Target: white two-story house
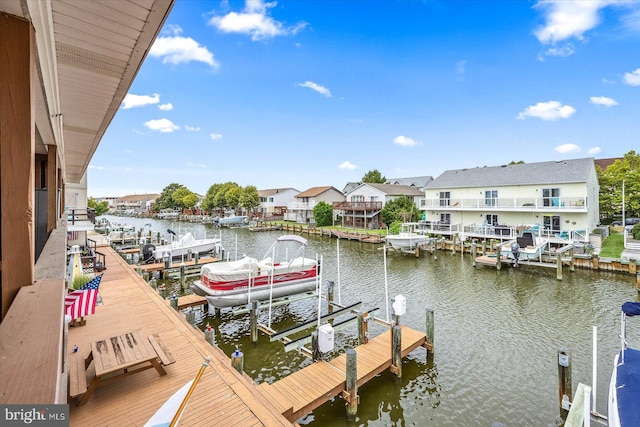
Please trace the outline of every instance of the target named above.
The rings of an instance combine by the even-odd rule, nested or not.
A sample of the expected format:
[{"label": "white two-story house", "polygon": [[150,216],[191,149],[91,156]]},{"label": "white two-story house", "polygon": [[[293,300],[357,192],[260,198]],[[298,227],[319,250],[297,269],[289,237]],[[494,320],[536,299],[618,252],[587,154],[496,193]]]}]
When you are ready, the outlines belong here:
[{"label": "white two-story house", "polygon": [[285,220],[294,221],[301,223],[307,223],[314,219],[313,212],[314,207],[320,202],[325,202],[331,205],[335,202],[344,201],[344,194],[332,186],[323,186],[321,187],[312,187],[298,194],[295,201],[287,204],[287,211],[284,217]]},{"label": "white two-story house", "polygon": [[596,227],[599,221],[599,185],[593,157],[578,159],[451,170],[446,171],[428,184],[425,190],[425,219],[440,224],[455,224],[458,230],[473,231],[479,227],[530,228],[539,229],[542,233],[586,241],[590,232]]},{"label": "white two-story house", "polygon": [[275,189],[267,189],[258,191],[260,203],[258,208],[263,217],[283,216],[286,211],[288,204],[296,201],[295,196],[301,192],[294,188],[277,188]]}]

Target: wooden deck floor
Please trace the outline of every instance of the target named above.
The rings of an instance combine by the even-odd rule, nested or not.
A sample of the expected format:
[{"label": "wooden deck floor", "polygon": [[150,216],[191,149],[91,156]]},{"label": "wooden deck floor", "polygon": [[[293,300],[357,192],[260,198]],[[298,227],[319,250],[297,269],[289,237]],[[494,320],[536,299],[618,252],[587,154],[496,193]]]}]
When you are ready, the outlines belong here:
[{"label": "wooden deck floor", "polygon": [[[293,422],[341,393],[346,387],[346,355],[342,354],[329,362],[319,361],[271,384],[264,383],[259,386],[260,391],[264,396],[274,400],[274,405],[279,405],[281,411]],[[366,344],[356,347],[357,359],[357,383],[359,387],[391,366],[391,331],[389,330],[371,340]],[[427,335],[402,325],[402,358],[420,346],[425,345]]]},{"label": "wooden deck floor", "polygon": [[[195,376],[207,355],[212,356],[212,361],[202,377],[181,419],[181,425],[268,426],[291,426],[290,422],[259,391],[251,379],[232,368],[228,357],[220,350],[209,345],[200,330],[194,328],[147,284],[135,272],[125,261],[110,248],[104,247],[99,250],[105,254],[107,266],[99,289],[104,304],[97,307],[94,315],[87,317],[85,326],[70,328],[67,349],[69,355],[77,344],[82,358],[90,353],[90,342],[96,339],[112,336],[140,328],[145,334],[158,334],[177,362],[166,367],[167,375],[162,377],[153,369],[135,374],[98,387],[85,405],[77,407],[74,400],[70,400],[70,426],[142,426],[172,394]],[[91,380],[95,374],[93,363],[87,372],[87,380]]]}]

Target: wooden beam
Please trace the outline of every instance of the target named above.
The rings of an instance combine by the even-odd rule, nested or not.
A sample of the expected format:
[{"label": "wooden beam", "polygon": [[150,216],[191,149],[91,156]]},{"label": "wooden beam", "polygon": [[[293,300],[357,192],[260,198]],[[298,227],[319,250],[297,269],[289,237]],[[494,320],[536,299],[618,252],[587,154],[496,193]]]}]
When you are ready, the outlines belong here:
[{"label": "wooden beam", "polygon": [[35,152],[35,98],[34,93],[35,59],[35,35],[31,23],[21,18],[6,14],[0,14],[0,62],[2,69],[0,76],[0,164],[0,258],[3,264],[1,280],[1,310],[4,317],[21,287],[33,284],[35,255],[34,240],[34,184]]},{"label": "wooden beam", "polygon": [[48,145],[47,170],[46,184],[47,190],[47,230],[49,233],[56,228],[58,216],[57,201],[58,179],[57,174],[58,170],[57,163],[57,145]]}]

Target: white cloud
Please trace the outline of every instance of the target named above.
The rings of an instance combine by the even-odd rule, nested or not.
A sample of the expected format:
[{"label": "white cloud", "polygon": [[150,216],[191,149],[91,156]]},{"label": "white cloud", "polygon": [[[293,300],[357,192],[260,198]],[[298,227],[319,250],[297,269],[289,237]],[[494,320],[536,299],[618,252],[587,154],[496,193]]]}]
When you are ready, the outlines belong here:
[{"label": "white cloud", "polygon": [[222,138],[224,136],[221,134],[212,133],[211,132],[210,137],[213,140],[217,140]]},{"label": "white cloud", "polygon": [[590,97],[590,103],[597,105],[600,105],[608,107],[618,105],[618,102],[611,98],[602,96],[598,96],[600,97]]},{"label": "white cloud", "polygon": [[342,169],[353,170],[357,168],[358,166],[353,164],[349,161],[345,161],[339,165],[339,168]]},{"label": "white cloud", "polygon": [[128,92],[122,102],[122,109],[128,109],[153,104],[159,103],[160,99],[160,94],[153,94],[152,96],[144,95],[135,95]]},{"label": "white cloud", "polygon": [[590,155],[596,155],[601,153],[601,151],[600,147],[596,147],[598,146],[591,148],[586,152]]},{"label": "white cloud", "polygon": [[195,132],[200,131],[200,128],[198,127],[194,127],[186,125],[185,124],[185,129],[186,131]]},{"label": "white cloud", "polygon": [[211,25],[226,33],[237,33],[250,35],[253,41],[257,41],[269,39],[277,36],[295,34],[306,26],[306,22],[302,21],[292,26],[287,26],[283,23],[274,19],[268,15],[268,10],[276,6],[277,2],[272,2],[266,3],[261,0],[247,0],[243,12],[230,12],[223,16],[214,16],[207,22]]},{"label": "white cloud", "polygon": [[545,44],[554,43],[571,38],[584,39],[584,33],[596,27],[600,22],[599,11],[614,2],[610,0],[564,0],[560,1],[554,0],[540,0],[535,6],[543,11],[546,20],[545,25],[535,31],[535,35],[541,43]]},{"label": "white cloud", "polygon": [[538,54],[538,61],[544,61],[544,56],[548,56],[565,57],[571,56],[575,51],[573,44],[569,43],[562,47],[553,47],[548,49],[542,54]]},{"label": "white cloud", "polygon": [[527,117],[534,117],[550,121],[556,120],[562,118],[567,118],[573,115],[576,110],[572,107],[567,105],[563,105],[558,101],[550,101],[546,102],[541,102],[527,108],[516,117],[519,119],[524,119]]},{"label": "white cloud", "polygon": [[162,58],[162,63],[168,63],[176,65],[193,61],[203,62],[216,69],[220,64],[214,59],[214,55],[206,48],[193,39],[188,37],[184,37],[179,35],[182,31],[180,27],[172,26],[168,29],[174,34],[167,36],[161,36],[156,39],[149,52],[149,55]]},{"label": "white cloud", "polygon": [[562,154],[572,153],[576,153],[581,151],[580,147],[574,144],[566,143],[568,144],[563,144],[555,147],[554,150],[555,151]]},{"label": "white cloud", "polygon": [[164,118],[163,119],[153,120],[148,121],[143,124],[151,130],[156,131],[163,133],[170,133],[176,131],[180,129],[180,127],[176,125],[168,119]]},{"label": "white cloud", "polygon": [[416,141],[412,138],[401,135],[399,135],[393,139],[393,142],[398,145],[406,147],[413,147],[420,144],[420,142]]},{"label": "white cloud", "polygon": [[169,111],[173,109],[173,105],[170,103],[166,103],[168,104],[162,104],[157,107],[162,111]]},{"label": "white cloud", "polygon": [[106,168],[103,166],[97,166],[90,164],[88,167],[88,169],[103,170]]},{"label": "white cloud", "polygon": [[307,81],[303,83],[297,83],[296,86],[309,88],[321,94],[326,97],[331,97],[331,94],[329,89],[323,86],[322,86],[310,81]]},{"label": "white cloud", "polygon": [[624,82],[629,85],[634,86],[640,86],[640,67],[632,72],[626,73],[624,75]]}]

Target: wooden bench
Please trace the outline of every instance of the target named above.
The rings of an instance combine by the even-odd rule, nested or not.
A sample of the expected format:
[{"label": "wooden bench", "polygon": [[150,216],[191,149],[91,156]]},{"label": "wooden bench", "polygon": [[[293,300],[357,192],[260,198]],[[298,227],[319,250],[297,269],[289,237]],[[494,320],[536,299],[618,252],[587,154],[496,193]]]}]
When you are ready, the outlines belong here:
[{"label": "wooden bench", "polygon": [[158,334],[153,334],[148,336],[149,341],[157,354],[160,361],[162,365],[166,366],[175,363],[175,360],[171,354],[167,349],[161,340]]},{"label": "wooden bench", "polygon": [[69,358],[68,362],[69,380],[69,394],[72,398],[83,394],[87,391],[86,368],[85,359],[81,358],[79,353],[72,353]]}]

